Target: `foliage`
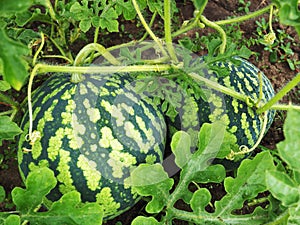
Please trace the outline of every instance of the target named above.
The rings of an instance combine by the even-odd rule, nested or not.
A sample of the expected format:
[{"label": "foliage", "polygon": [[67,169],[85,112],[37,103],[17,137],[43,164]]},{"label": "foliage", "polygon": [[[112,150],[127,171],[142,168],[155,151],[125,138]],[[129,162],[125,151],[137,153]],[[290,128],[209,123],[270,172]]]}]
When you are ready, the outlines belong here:
[{"label": "foliage", "polygon": [[299,145],[300,143],[299,138],[300,132],[297,127],[300,125],[299,121],[300,117],[300,113],[297,111],[289,111],[287,115],[286,121],[284,125],[284,130],[285,140],[277,144],[279,155],[283,162],[287,164],[287,169],[283,171],[279,169],[272,171],[267,171],[266,182],[268,189],[274,197],[280,201],[286,212],[287,224],[298,224],[299,220],[299,213],[300,197],[299,192],[300,176],[300,169],[298,160],[299,154]]},{"label": "foliage", "polygon": [[[132,172],[131,179],[131,183],[140,195],[145,196],[152,196],[152,200],[147,205],[145,210],[149,213],[157,213],[163,210],[166,215],[161,220],[161,224],[170,224],[174,218],[187,221],[197,224],[259,224],[264,223],[270,220],[271,215],[268,209],[256,208],[253,213],[238,215],[237,210],[243,207],[243,204],[256,198],[258,194],[267,190],[266,182],[265,171],[274,171],[275,167],[271,155],[267,152],[260,153],[252,159],[247,159],[243,161],[238,169],[236,177],[225,177],[225,170],[223,166],[218,164],[214,165],[209,165],[208,160],[228,146],[222,144],[225,132],[224,127],[219,124],[210,124],[212,125],[202,127],[200,133],[201,133],[200,140],[209,140],[200,143],[199,150],[191,155],[181,157],[184,152],[190,152],[183,149],[190,147],[181,145],[180,143],[189,142],[189,136],[181,131],[173,136],[172,144],[172,149],[177,160],[182,160],[186,162],[176,161],[177,165],[182,168],[178,184],[172,190],[174,180],[168,177],[160,165],[141,165]],[[226,193],[220,200],[212,202],[212,198],[211,194],[207,188],[201,188],[197,183],[203,184],[208,182],[214,182],[215,183],[224,182]],[[191,206],[192,212],[185,211],[177,208],[175,203],[181,199]],[[150,224],[160,224],[149,217],[138,217],[133,224],[142,224],[150,221],[154,221]],[[188,187],[194,183],[196,188],[192,193]],[[213,212],[207,210],[207,206],[211,206]],[[182,148],[182,151],[177,151],[178,146]],[[159,180],[148,177],[162,178]],[[151,172],[153,176],[146,176]],[[205,130],[211,128],[212,132]]]},{"label": "foliage", "polygon": [[67,224],[65,225],[82,224],[97,225],[102,223],[102,211],[100,206],[95,203],[81,203],[80,195],[77,191],[70,192],[62,197],[59,201],[52,203],[48,210],[39,211],[39,210],[44,202],[45,197],[56,184],[56,179],[52,171],[46,167],[37,169],[29,175],[26,181],[26,189],[18,187],[14,188],[12,192],[12,197],[16,207],[16,212],[12,213],[8,212],[0,212],[0,224],[4,224],[17,225],[30,223],[31,224],[51,225],[58,224]]}]

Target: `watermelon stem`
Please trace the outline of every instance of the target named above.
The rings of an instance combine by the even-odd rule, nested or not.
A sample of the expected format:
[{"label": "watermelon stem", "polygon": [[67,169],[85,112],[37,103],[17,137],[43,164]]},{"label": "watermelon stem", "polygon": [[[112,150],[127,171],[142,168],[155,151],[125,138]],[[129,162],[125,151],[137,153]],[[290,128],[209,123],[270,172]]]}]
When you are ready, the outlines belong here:
[{"label": "watermelon stem", "polygon": [[242,101],[246,103],[249,107],[253,107],[254,105],[254,100],[250,98],[250,97],[235,91],[222,85],[216,82],[210,80],[197,74],[198,73],[189,73],[188,75],[194,79],[195,80],[203,82],[209,87],[215,90],[217,90],[232,97]]},{"label": "watermelon stem", "polygon": [[168,56],[168,54],[165,50],[160,39],[155,35],[145,20],[141,12],[138,4],[136,0],[132,0],[133,5],[141,21],[141,22],[145,29],[151,37],[157,44],[164,56]]},{"label": "watermelon stem", "polygon": [[269,11],[274,5],[276,4],[272,3],[271,4],[261,9],[256,11],[242,16],[229,19],[227,19],[214,22],[219,25],[223,25],[235,23],[242,22],[248,20],[252,18],[257,17]]},{"label": "watermelon stem", "polygon": [[165,39],[167,50],[172,60],[176,63],[178,63],[178,61],[174,48],[173,49],[171,30],[171,1],[169,0],[164,0],[164,23]]},{"label": "watermelon stem", "polygon": [[204,16],[202,15],[201,14],[200,18],[203,23],[208,26],[214,29],[219,32],[219,35],[220,33],[222,43],[220,44],[220,48],[219,50],[220,54],[224,54],[225,50],[226,50],[227,38],[226,32],[225,32],[223,28],[216,23],[209,20]]},{"label": "watermelon stem", "polygon": [[74,61],[74,66],[77,66],[83,63],[86,58],[92,53],[95,51],[99,52],[99,53],[113,65],[120,65],[121,63],[108,51],[105,47],[98,43],[90,43],[82,48],[77,55]]},{"label": "watermelon stem", "polygon": [[262,113],[272,108],[273,105],[279,101],[300,82],[300,73],[299,73],[287,84],[271,99],[265,104],[261,107],[257,109],[257,113]]}]

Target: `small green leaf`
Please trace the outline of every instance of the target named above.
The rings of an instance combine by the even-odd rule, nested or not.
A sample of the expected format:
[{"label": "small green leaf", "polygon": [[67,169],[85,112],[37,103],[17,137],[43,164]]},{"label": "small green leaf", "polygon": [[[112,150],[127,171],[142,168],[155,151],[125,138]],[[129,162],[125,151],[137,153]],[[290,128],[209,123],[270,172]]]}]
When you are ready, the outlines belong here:
[{"label": "small green leaf", "polygon": [[204,188],[201,188],[194,192],[194,193],[190,202],[190,205],[192,209],[196,214],[200,214],[200,212],[205,212],[205,207],[210,203],[211,199],[211,195],[208,189]]},{"label": "small green leaf", "polygon": [[4,187],[0,185],[0,203],[4,201],[5,199],[6,194],[5,191]]},{"label": "small green leaf", "polygon": [[85,33],[86,32],[91,28],[91,21],[88,17],[87,19],[82,19],[79,24],[80,29]]},{"label": "small green leaf", "polygon": [[276,171],[267,171],[266,174],[266,182],[268,189],[272,194],[273,196],[281,201],[283,205],[288,207],[298,202],[300,198],[299,191],[297,184],[286,174],[282,172]]},{"label": "small green leaf", "polygon": [[133,6],[131,1],[124,2],[124,0],[118,0],[116,3],[116,11],[118,15],[124,14],[123,15],[126,21],[127,20],[131,20],[135,18],[136,14],[136,12]]},{"label": "small green leaf", "polygon": [[116,12],[113,8],[111,8],[106,11],[103,11],[100,16],[100,26],[102,29],[106,29],[110,32],[118,32],[118,30],[119,24],[117,20],[118,16]]},{"label": "small green leaf", "polygon": [[15,136],[21,133],[22,133],[22,131],[18,126],[16,123],[12,122],[10,118],[7,116],[0,116],[0,147],[2,144],[2,140],[13,140]]},{"label": "small green leaf", "polygon": [[167,173],[164,170],[161,164],[155,164],[151,165],[147,164],[141,164],[131,172],[131,176],[124,183],[132,186],[133,190],[137,192],[140,196],[152,196],[152,200],[147,204],[146,209],[147,213],[156,213],[160,212],[167,203],[169,195],[169,191],[172,187],[174,182],[173,179],[169,178]]},{"label": "small green leaf", "polygon": [[200,172],[194,174],[193,177],[193,181],[200,183],[211,183],[209,182],[219,183],[223,181],[225,179],[226,175],[226,171],[223,165],[217,164],[218,165],[213,165],[209,166],[206,170],[202,171],[198,171]]},{"label": "small green leaf", "polygon": [[140,216],[136,217],[132,222],[131,225],[157,225],[161,224],[153,217],[149,217]]},{"label": "small green leaf", "polygon": [[171,147],[173,154],[174,152],[175,158],[175,162],[179,168],[183,168],[185,165],[189,160],[192,154],[191,153],[191,148],[190,150],[191,144],[191,139],[189,134],[184,131],[178,131],[172,136]]},{"label": "small green leaf", "polygon": [[27,189],[24,189],[17,187],[12,190],[12,199],[16,206],[18,211],[22,213],[34,212],[35,209],[42,204],[44,196],[46,196],[55,186],[57,181],[52,170],[48,168],[44,167],[43,168],[39,168],[29,173],[25,183]]},{"label": "small green leaf", "polygon": [[5,81],[1,80],[0,81],[0,91],[3,91],[4,92],[10,89],[11,87],[9,83]]},{"label": "small green leaf", "polygon": [[21,220],[20,216],[16,215],[11,215],[7,217],[4,223],[4,225],[19,225],[21,224]]},{"label": "small green leaf", "polygon": [[243,45],[239,50],[239,52],[238,56],[239,56],[243,58],[247,59],[252,55],[252,51],[250,49]]},{"label": "small green leaf", "polygon": [[287,117],[285,121],[283,129],[284,131],[285,140],[277,144],[277,146],[279,153],[280,157],[289,165],[291,169],[296,170],[300,170],[300,166],[299,162],[300,154],[299,148],[300,144],[300,128],[299,130],[300,124],[300,111],[291,110],[287,112]]},{"label": "small green leaf", "polygon": [[7,0],[1,0],[0,8],[0,12],[1,16],[7,16],[12,15],[17,12],[21,12],[26,10],[33,4],[33,0],[13,0],[15,1]]},{"label": "small green leaf", "polygon": [[0,29],[0,58],[3,64],[3,74],[4,80],[8,82],[15,90],[20,90],[28,76],[28,63],[24,60],[24,56],[29,54],[29,50],[27,46],[24,45],[19,42],[13,40],[8,37],[5,32],[4,29]]}]

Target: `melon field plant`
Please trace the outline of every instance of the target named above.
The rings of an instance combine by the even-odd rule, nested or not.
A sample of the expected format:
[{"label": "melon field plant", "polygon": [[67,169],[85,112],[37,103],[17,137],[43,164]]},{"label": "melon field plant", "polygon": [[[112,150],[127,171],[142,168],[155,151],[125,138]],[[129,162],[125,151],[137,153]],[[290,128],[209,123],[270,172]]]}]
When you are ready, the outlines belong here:
[{"label": "melon field plant", "polygon": [[[23,184],[8,191],[0,180],[0,224],[6,225],[107,224],[256,224],[300,224],[300,151],[300,106],[292,102],[285,103],[281,100],[300,83],[299,62],[291,57],[291,44],[287,43],[283,31],[273,29],[275,19],[282,26],[289,26],[300,36],[300,5],[298,0],[269,0],[255,11],[250,10],[251,1],[238,1],[242,6],[228,18],[214,21],[208,19],[204,12],[210,1],[206,0],[186,1],[194,8],[193,16],[182,22],[178,16],[181,12],[177,1],[137,0],[72,0],[68,1],[58,0],[2,0],[0,7],[0,142],[1,149],[0,160],[1,171],[7,169],[6,161],[17,159],[19,171]],[[288,56],[287,64],[296,74],[276,93],[271,83],[273,79],[249,61],[254,53],[248,48],[252,42],[260,43],[272,53],[281,55],[281,62]],[[274,151],[262,145],[262,139],[270,130],[276,114],[286,115],[283,127],[284,140],[276,143]],[[240,23],[263,16],[269,20],[259,23],[258,35],[246,40],[239,31],[231,32]],[[200,31],[195,38],[189,37],[188,33],[195,30]],[[143,209],[132,211],[137,204]],[[130,26],[136,27],[127,31]]]}]

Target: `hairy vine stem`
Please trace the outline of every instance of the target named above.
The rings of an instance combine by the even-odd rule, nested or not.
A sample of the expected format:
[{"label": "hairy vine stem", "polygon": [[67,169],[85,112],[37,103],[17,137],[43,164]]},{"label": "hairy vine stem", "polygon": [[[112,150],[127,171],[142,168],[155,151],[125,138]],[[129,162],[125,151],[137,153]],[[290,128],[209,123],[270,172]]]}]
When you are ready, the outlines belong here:
[{"label": "hairy vine stem", "polygon": [[151,37],[157,44],[164,56],[166,56],[168,55],[163,46],[161,42],[153,32],[149,26],[148,25],[141,12],[138,4],[136,0],[132,0],[133,5],[141,21],[141,22],[145,29]]},{"label": "hairy vine stem", "polygon": [[272,106],[280,100],[290,91],[300,82],[300,73],[298,73],[295,77],[280,90],[272,99],[262,106],[263,107],[258,108],[257,113],[262,113],[272,108]]},{"label": "hairy vine stem", "polygon": [[242,16],[229,19],[227,19],[214,22],[219,25],[224,25],[229,24],[242,22],[248,20],[252,18],[257,17],[269,11],[274,5],[275,4],[271,4],[267,6],[266,7],[251,13]]},{"label": "hairy vine stem", "polygon": [[164,22],[165,40],[167,49],[170,56],[173,62],[174,61],[176,64],[178,61],[175,51],[173,47],[171,31],[171,1],[169,0],[164,0]]},{"label": "hairy vine stem", "polygon": [[214,29],[219,32],[219,33],[221,37],[222,43],[221,43],[219,52],[222,54],[225,52],[226,48],[227,41],[227,37],[225,32],[223,28],[216,23],[209,20],[204,16],[202,16],[204,15],[200,16],[201,21],[206,25]]}]

